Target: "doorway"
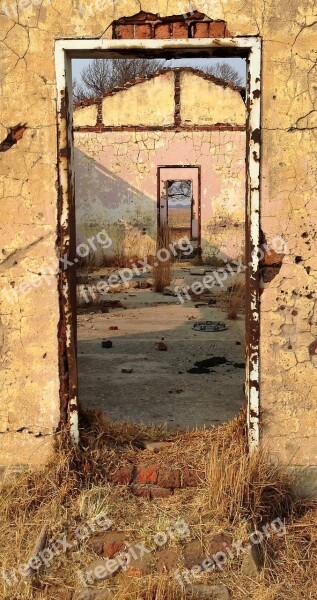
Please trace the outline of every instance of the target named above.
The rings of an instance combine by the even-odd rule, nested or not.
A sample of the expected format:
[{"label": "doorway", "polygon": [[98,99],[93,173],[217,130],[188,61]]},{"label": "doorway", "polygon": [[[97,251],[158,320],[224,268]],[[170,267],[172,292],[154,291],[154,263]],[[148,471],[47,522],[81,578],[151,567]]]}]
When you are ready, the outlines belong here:
[{"label": "doorway", "polygon": [[[201,212],[201,166],[183,166],[181,167],[177,166],[160,166],[158,169],[158,231],[166,224],[168,228],[170,241],[174,242],[183,237],[187,237],[191,242],[193,249],[191,259],[201,256],[201,249],[200,236],[201,228],[200,224]],[[179,259],[189,259],[179,249]]]},{"label": "doorway", "polygon": [[[251,445],[257,443],[258,437],[258,412],[259,396],[257,383],[258,379],[258,342],[257,331],[258,298],[257,279],[258,263],[256,255],[251,253],[251,248],[257,248],[258,242],[259,164],[257,169],[255,163],[259,163],[259,137],[252,136],[255,125],[259,125],[259,102],[252,102],[248,117],[248,124],[252,126],[248,131],[248,147],[247,158],[252,157],[252,164],[247,160],[247,223],[248,227],[247,238],[247,271],[247,324],[248,330],[252,327],[252,347],[247,347],[247,383],[246,388],[249,405],[249,428]],[[86,57],[93,48],[93,41],[69,41],[57,42],[57,66],[59,86],[59,103],[65,102],[66,97],[64,92],[70,82],[70,58],[79,55],[82,49]],[[249,69],[248,98],[253,88],[259,89],[260,47],[258,40],[249,38],[239,38],[237,45],[248,58],[249,68],[252,63],[255,70]],[[60,178],[65,184],[62,188],[61,192],[65,199],[72,197],[72,162],[61,153],[59,162],[60,170]],[[72,109],[68,106],[67,118],[59,112],[60,141],[69,144],[71,139],[71,122],[69,118]],[[164,44],[169,52],[179,50],[186,42],[174,41],[160,43],[160,51],[164,52]],[[111,55],[111,46],[118,53],[123,42],[98,41],[98,52],[102,45]],[[77,364],[74,358],[74,350],[71,351],[71,342],[76,338],[71,335],[66,342],[68,347],[68,355],[74,360],[68,362],[72,369],[73,374]],[[77,402],[76,388],[74,384],[71,393],[70,414],[76,413],[75,409]],[[212,50],[213,40],[197,40],[190,47],[194,51],[194,45],[208,47]],[[187,182],[187,189],[193,190],[193,186],[188,185],[193,179],[179,179],[169,178],[169,182]],[[223,46],[228,48],[229,54],[232,43],[229,39],[222,40]],[[70,230],[66,226],[63,238],[63,245],[67,237],[71,240]],[[73,328],[72,310],[64,316]],[[191,236],[193,236],[193,214],[191,214]],[[147,42],[149,53],[153,42]],[[171,183],[169,183],[167,191],[171,191]],[[73,417],[73,425],[75,430],[76,423]],[[69,203],[70,213],[73,206]],[[254,151],[258,159],[254,160]],[[167,194],[169,198],[174,194]],[[138,42],[133,42],[136,47]]]}]

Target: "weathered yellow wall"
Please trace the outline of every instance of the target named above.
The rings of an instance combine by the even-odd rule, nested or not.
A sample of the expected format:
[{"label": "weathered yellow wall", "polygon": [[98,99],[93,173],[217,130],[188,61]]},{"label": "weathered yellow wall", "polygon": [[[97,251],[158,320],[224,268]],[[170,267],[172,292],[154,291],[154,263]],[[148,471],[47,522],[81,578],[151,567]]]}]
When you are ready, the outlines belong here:
[{"label": "weathered yellow wall", "polygon": [[[310,465],[312,482],[317,468],[317,410],[316,365],[308,350],[317,335],[316,300],[317,263],[314,257],[316,233],[316,132],[312,124],[316,116],[316,64],[315,47],[317,24],[315,3],[310,0],[291,0],[286,3],[252,0],[196,0],[196,8],[216,19],[226,19],[232,35],[261,35],[263,39],[262,188],[261,209],[261,227],[268,240],[276,235],[283,235],[289,249],[279,273],[263,292],[261,303],[261,400],[263,415],[263,437],[276,459],[292,465]],[[46,262],[55,255],[57,202],[54,38],[111,36],[110,25],[114,18],[137,13],[141,7],[138,0],[122,0],[99,3],[94,12],[91,0],[81,0],[82,9],[79,13],[77,1],[56,0],[51,4],[45,1],[19,10],[19,19],[1,14],[1,115],[0,138],[6,137],[6,128],[27,121],[28,129],[16,146],[1,155],[1,236],[2,244],[1,287],[9,288],[29,279],[31,274],[42,272]],[[36,451],[35,431],[53,432],[58,424],[58,380],[56,331],[59,315],[57,285],[31,290],[27,301],[23,295],[14,304],[2,303],[1,327],[2,385],[1,399],[3,419],[13,405],[19,406],[19,418],[15,415],[2,429],[16,431],[24,421]],[[144,0],[142,9],[164,15],[188,11],[188,1]],[[13,439],[12,452],[17,462],[32,461],[34,453],[22,454]],[[8,434],[2,433],[1,439],[9,439]]]},{"label": "weathered yellow wall", "polygon": [[246,107],[240,94],[234,90],[217,85],[198,76],[186,72],[181,75],[181,117],[182,123],[207,125],[221,123],[244,126],[246,122]]},{"label": "weathered yellow wall", "polygon": [[135,125],[153,126],[154,125],[172,125],[174,120],[174,74],[170,72],[161,76],[127,89],[105,98],[102,103],[103,123],[108,126]]},{"label": "weathered yellow wall", "polygon": [[92,104],[94,105],[83,107],[78,107],[74,112],[73,117],[73,121],[74,127],[95,126],[97,121],[97,104]]}]

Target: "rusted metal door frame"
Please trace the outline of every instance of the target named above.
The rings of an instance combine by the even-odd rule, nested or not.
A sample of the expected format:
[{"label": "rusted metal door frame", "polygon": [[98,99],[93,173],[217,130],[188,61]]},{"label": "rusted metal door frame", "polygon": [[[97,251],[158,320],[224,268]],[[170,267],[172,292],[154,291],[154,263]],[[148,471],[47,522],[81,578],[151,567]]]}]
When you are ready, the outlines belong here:
[{"label": "rusted metal door frame", "polygon": [[[57,154],[58,172],[58,214],[59,250],[62,256],[66,253],[74,258],[75,244],[75,219],[72,122],[72,91],[71,58],[113,58],[123,56],[183,56],[239,56],[246,57],[248,66],[247,91],[247,109],[246,214],[247,307],[246,378],[246,394],[248,405],[248,426],[250,451],[259,445],[260,429],[259,417],[260,411],[260,395],[259,380],[260,376],[259,337],[260,322],[259,309],[259,260],[258,253],[260,235],[261,118],[261,60],[262,46],[260,37],[238,37],[234,38],[150,40],[66,39],[60,39],[55,41],[55,62],[57,97],[57,122],[58,144]],[[59,335],[60,357],[61,403],[69,423],[73,439],[78,440],[77,366],[76,351],[76,300],[74,276],[71,269],[60,274],[60,318]]]},{"label": "rusted metal door frame", "polygon": [[[197,210],[198,232],[198,249],[197,247],[198,256],[201,257],[201,195],[201,165],[189,165],[185,164],[183,165],[161,165],[157,167],[157,232],[159,232],[161,221],[161,209],[161,171],[164,169],[196,169],[198,174],[198,193],[197,204],[198,212]],[[193,209],[194,207],[192,203],[191,216],[191,233],[193,229]],[[167,205],[167,215],[168,213],[168,203]]]}]

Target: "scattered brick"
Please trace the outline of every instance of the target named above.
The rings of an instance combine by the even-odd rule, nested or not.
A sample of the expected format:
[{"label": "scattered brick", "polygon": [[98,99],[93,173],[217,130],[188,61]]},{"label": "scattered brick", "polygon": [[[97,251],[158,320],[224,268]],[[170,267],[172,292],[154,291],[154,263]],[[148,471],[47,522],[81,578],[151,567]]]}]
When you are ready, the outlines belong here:
[{"label": "scattered brick", "polygon": [[208,541],[205,542],[206,547],[208,550],[208,555],[211,556],[220,552],[226,552],[228,547],[230,547],[233,541],[231,536],[223,532],[216,534],[212,534]]},{"label": "scattered brick", "polygon": [[157,572],[170,572],[175,571],[175,567],[179,562],[180,557],[181,553],[181,548],[165,548],[156,553],[155,557],[157,560],[156,564],[156,568]]},{"label": "scattered brick", "polygon": [[139,558],[134,558],[132,557],[129,563],[126,568],[126,574],[129,576],[140,577],[151,574],[152,568],[153,559],[153,555],[149,553],[150,554],[146,554]]},{"label": "scattered brick", "polygon": [[146,466],[142,466],[140,465],[137,469],[136,480],[135,478],[136,483],[141,484],[154,484],[157,482],[158,478],[158,468],[156,465]]},{"label": "scattered brick", "polygon": [[117,34],[117,38],[120,39],[133,39],[134,37],[134,25],[132,24],[125,24],[121,25],[118,25],[116,32]]},{"label": "scattered brick", "polygon": [[109,478],[113,483],[120,485],[128,485],[132,482],[133,476],[133,472],[134,468],[132,464],[131,464],[119,468],[116,472],[112,474]]},{"label": "scattered brick", "polygon": [[126,537],[124,533],[120,532],[111,532],[107,531],[109,532],[104,532],[90,538],[87,542],[88,547],[92,549],[98,556],[104,555],[105,557],[112,558],[119,552],[123,549]]},{"label": "scattered brick", "polygon": [[115,331],[119,329],[118,326],[111,326],[110,325],[109,330]]},{"label": "scattered brick", "polygon": [[181,484],[180,481],[180,471],[177,469],[165,469],[159,471],[158,480],[158,485],[164,488],[179,488]]},{"label": "scattered brick", "polygon": [[190,569],[194,566],[201,565],[205,557],[205,553],[202,545],[199,540],[193,540],[185,545],[183,550],[184,554],[184,563],[186,568]]},{"label": "scattered brick", "polygon": [[155,344],[158,350],[161,351],[167,351],[167,347],[165,343],[163,342],[158,342]]},{"label": "scattered brick", "polygon": [[103,555],[108,558],[112,559],[121,551],[122,551],[125,545],[125,534],[121,533],[109,532],[107,537],[109,538],[105,540],[103,546]]}]

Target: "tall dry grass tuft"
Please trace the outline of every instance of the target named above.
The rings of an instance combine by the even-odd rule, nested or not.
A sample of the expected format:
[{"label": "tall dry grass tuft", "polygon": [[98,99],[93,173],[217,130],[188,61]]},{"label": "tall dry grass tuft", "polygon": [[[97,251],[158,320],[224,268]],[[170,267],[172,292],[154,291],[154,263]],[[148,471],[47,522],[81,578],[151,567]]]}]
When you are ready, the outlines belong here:
[{"label": "tall dry grass tuft", "polygon": [[215,438],[211,446],[207,470],[209,505],[214,507],[231,522],[235,523],[244,518],[256,526],[278,517],[282,518],[288,518],[294,507],[295,501],[292,482],[289,476],[272,464],[267,454],[264,450],[248,453],[247,440],[245,429],[245,415],[234,420],[228,425],[229,429],[218,428],[215,432]]},{"label": "tall dry grass tuft", "polygon": [[[153,276],[154,280],[154,290],[157,292],[162,293],[165,287],[171,284],[171,273],[172,261],[171,257],[165,261],[157,260],[157,266],[154,266]],[[166,249],[169,250],[170,237],[170,233],[169,228],[167,223],[165,223],[160,225],[158,233],[157,252],[162,249]]]},{"label": "tall dry grass tuft", "polygon": [[224,308],[227,314],[227,318],[230,320],[236,320],[240,312],[244,312],[245,308],[245,301],[246,287],[245,278],[243,275],[239,275],[233,284],[224,294]]}]

